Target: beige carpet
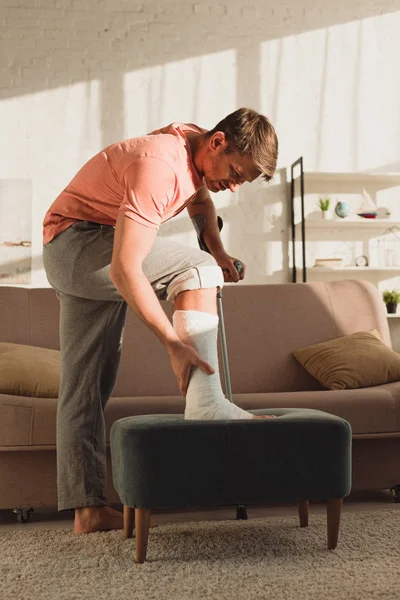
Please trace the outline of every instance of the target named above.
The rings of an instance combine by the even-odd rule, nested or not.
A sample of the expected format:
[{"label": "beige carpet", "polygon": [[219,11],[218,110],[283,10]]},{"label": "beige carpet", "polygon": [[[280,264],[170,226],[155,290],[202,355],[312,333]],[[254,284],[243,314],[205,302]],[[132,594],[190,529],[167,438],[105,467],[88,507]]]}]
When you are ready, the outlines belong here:
[{"label": "beige carpet", "polygon": [[77,536],[70,530],[31,530],[0,533],[0,600],[128,600],[203,600],[207,599],[230,600],[340,600],[399,599],[400,595],[400,511],[391,509],[343,514],[339,542],[335,552],[326,549],[326,521],[324,516],[311,514],[309,527],[300,529],[296,517],[257,518],[246,521],[190,522],[162,525],[150,531],[147,562],[142,565],[134,564],[134,539],[124,541],[122,531]]}]

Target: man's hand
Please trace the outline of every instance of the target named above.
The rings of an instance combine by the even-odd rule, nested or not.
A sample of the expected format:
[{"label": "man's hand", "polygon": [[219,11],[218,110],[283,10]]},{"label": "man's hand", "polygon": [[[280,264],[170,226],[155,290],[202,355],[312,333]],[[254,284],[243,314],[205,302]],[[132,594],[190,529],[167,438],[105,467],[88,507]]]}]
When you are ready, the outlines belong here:
[{"label": "man's hand", "polygon": [[246,267],[242,262],[243,268],[239,274],[234,264],[238,259],[229,255],[225,252],[215,257],[216,261],[223,271],[224,277],[224,282],[237,282],[244,279],[245,275]]},{"label": "man's hand", "polygon": [[190,346],[180,341],[168,343],[166,347],[169,354],[173,371],[177,378],[180,390],[183,396],[186,396],[189,381],[192,367],[197,366],[203,370],[207,374],[213,374],[215,371],[210,364],[203,360],[195,350]]}]

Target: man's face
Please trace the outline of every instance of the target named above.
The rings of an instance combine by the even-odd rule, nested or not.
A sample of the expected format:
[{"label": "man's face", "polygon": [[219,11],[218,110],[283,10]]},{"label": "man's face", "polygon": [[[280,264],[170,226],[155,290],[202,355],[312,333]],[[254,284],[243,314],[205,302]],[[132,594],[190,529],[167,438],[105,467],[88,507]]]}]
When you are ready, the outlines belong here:
[{"label": "man's face", "polygon": [[208,189],[213,192],[216,192],[228,189],[232,192],[236,191],[242,183],[254,181],[261,173],[255,166],[251,156],[241,156],[237,151],[226,153],[227,144],[225,136],[223,132],[216,132],[209,141],[208,150],[203,162],[204,179]]}]

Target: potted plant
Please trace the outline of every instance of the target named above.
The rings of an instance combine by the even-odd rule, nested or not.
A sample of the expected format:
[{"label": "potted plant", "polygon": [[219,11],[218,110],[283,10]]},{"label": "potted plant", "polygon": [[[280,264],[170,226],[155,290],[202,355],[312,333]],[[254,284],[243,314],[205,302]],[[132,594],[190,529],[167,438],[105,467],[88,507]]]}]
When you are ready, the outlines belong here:
[{"label": "potted plant", "polygon": [[391,314],[395,314],[397,311],[397,306],[400,301],[400,292],[396,289],[389,291],[390,290],[385,290],[382,295],[384,303],[386,304],[387,312],[387,313]]},{"label": "potted plant", "polygon": [[331,219],[332,217],[332,213],[329,209],[330,203],[330,198],[328,197],[320,197],[319,200],[318,205],[322,212],[322,218],[325,219]]}]

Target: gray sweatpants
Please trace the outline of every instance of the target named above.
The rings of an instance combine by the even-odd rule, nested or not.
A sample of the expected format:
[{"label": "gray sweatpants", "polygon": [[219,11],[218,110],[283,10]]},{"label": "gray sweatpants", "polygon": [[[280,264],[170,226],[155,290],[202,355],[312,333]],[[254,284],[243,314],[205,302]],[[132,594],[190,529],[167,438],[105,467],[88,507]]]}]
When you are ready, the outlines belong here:
[{"label": "gray sweatpants", "polygon": [[[127,305],[113,284],[109,276],[115,228],[86,221],[82,221],[71,226],[43,247],[43,261],[49,283],[56,290],[60,303],[61,378],[57,414],[57,465],[58,509],[63,510],[87,506],[107,505],[106,490],[106,444],[104,410],[114,387],[119,367],[122,335],[126,315]],[[192,267],[212,266],[217,265],[212,256],[200,250],[157,237],[154,244],[143,264],[143,270],[159,300],[166,299],[168,286]]]}]

